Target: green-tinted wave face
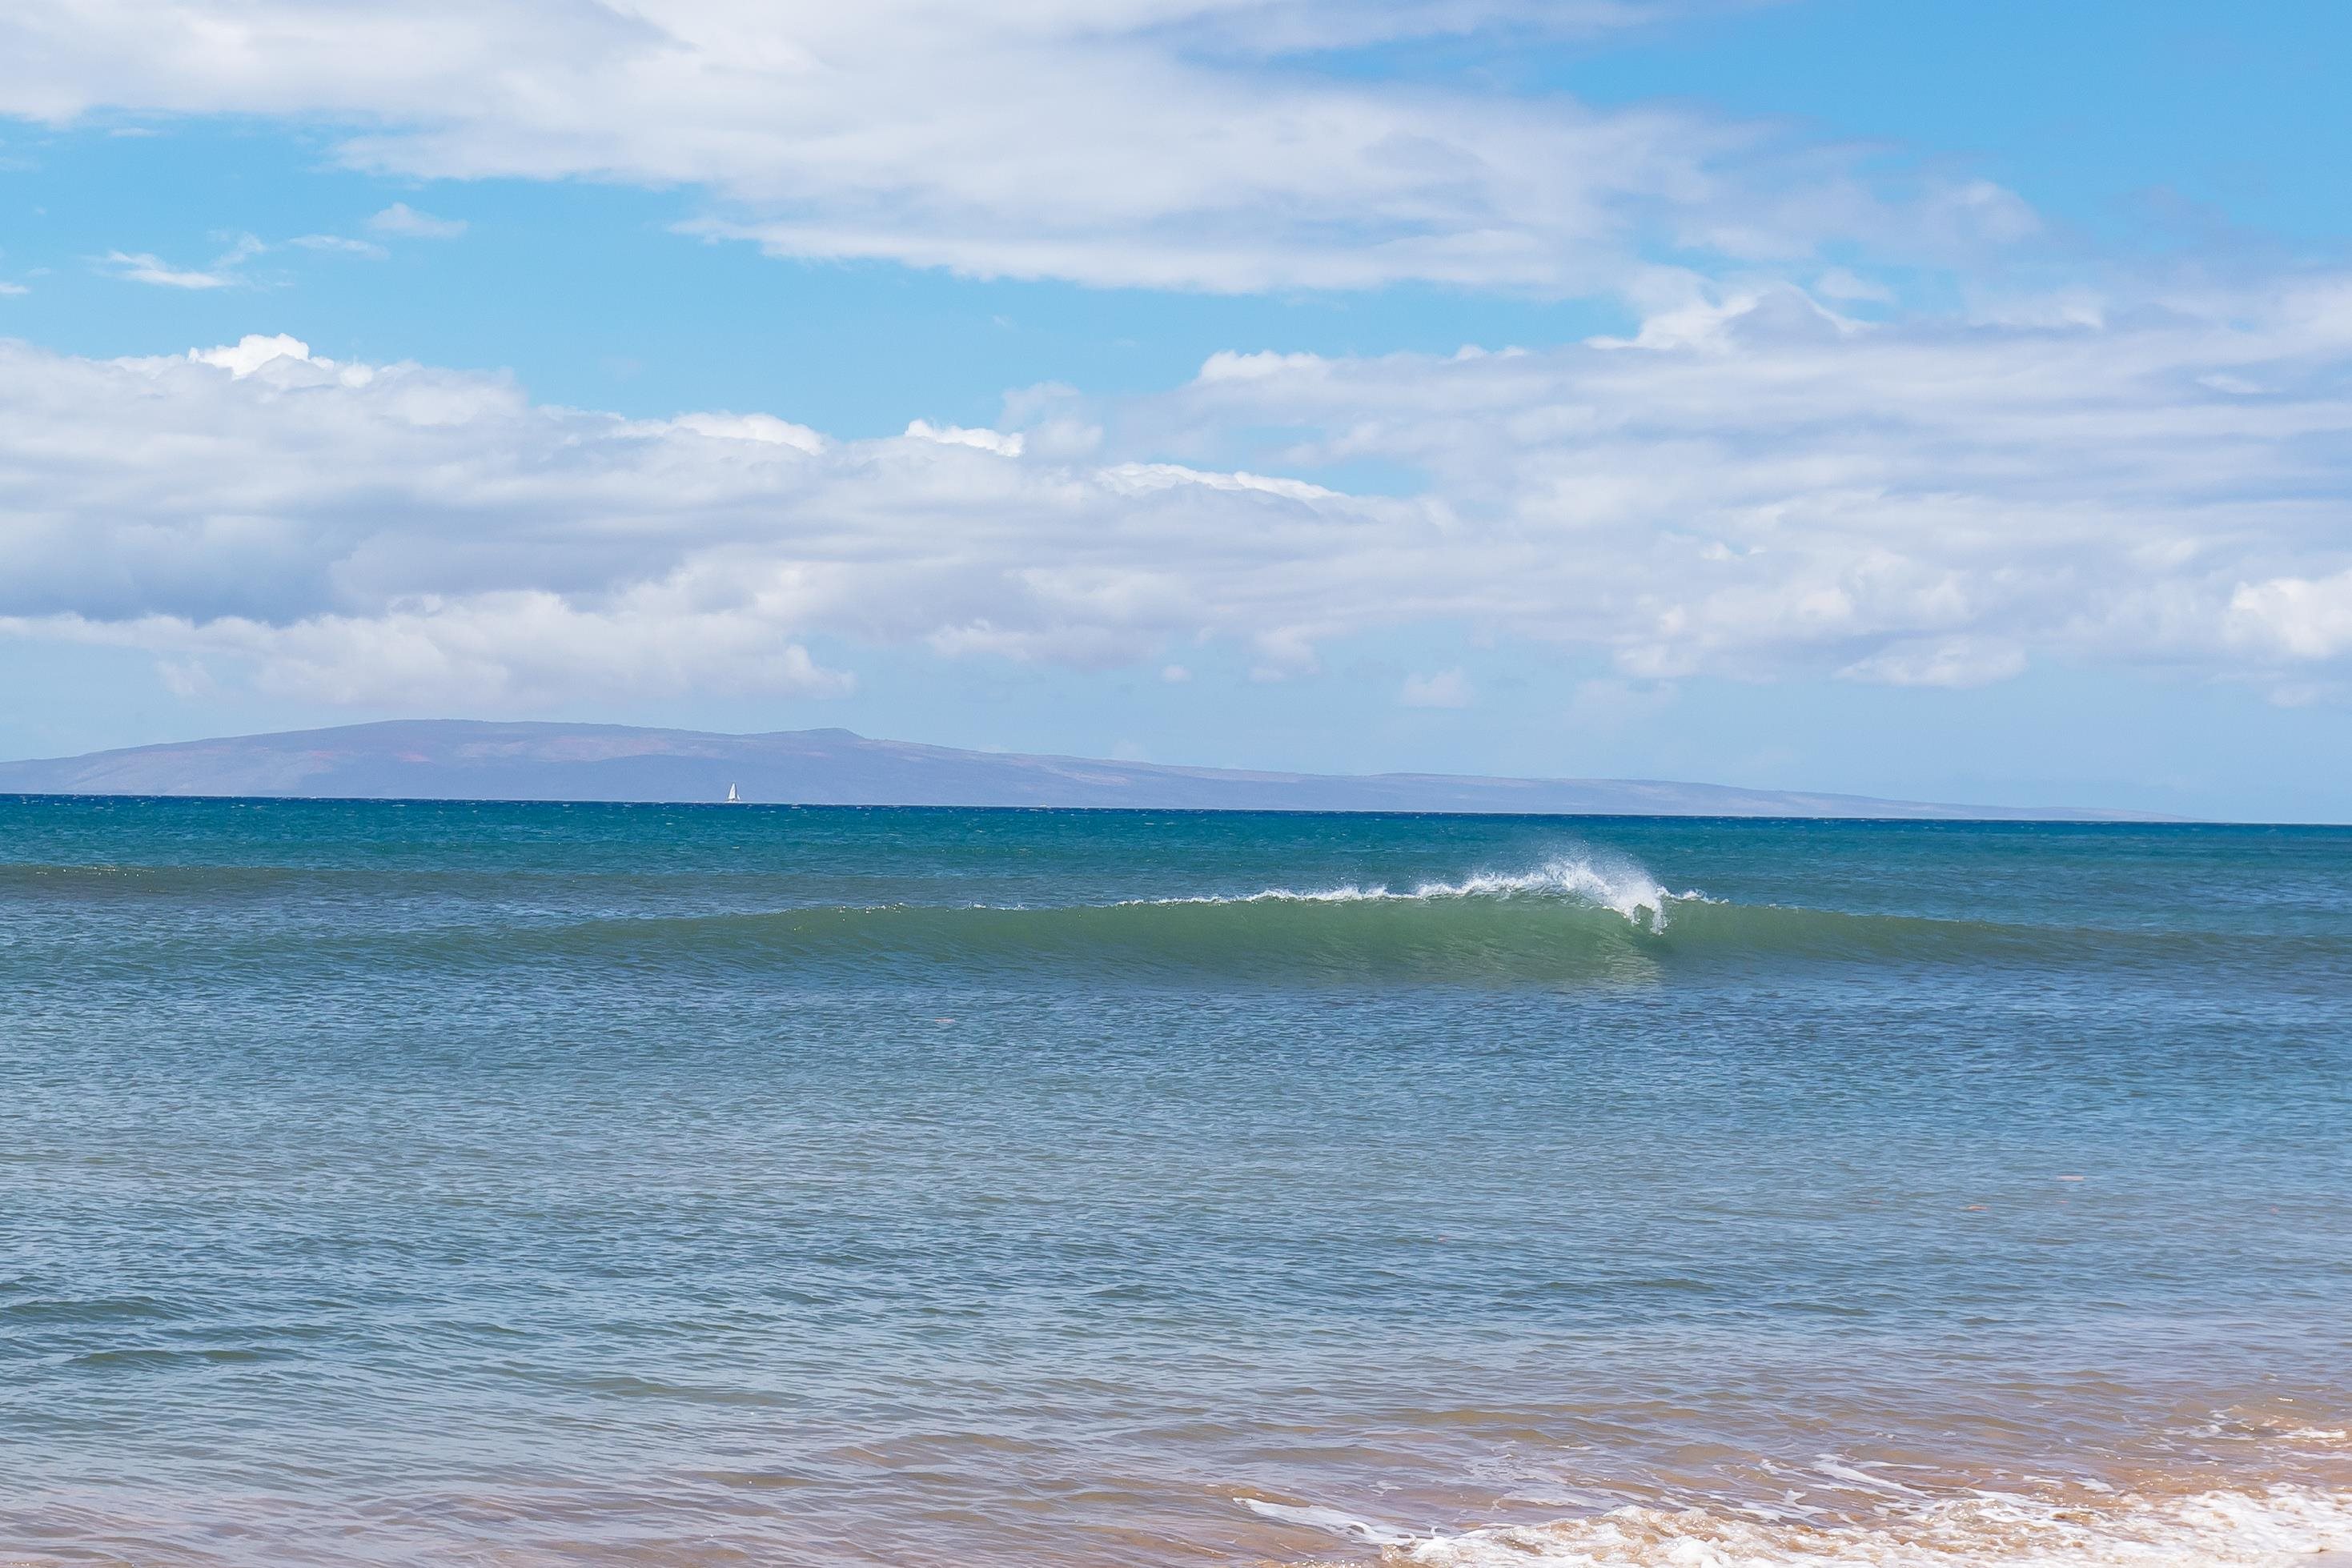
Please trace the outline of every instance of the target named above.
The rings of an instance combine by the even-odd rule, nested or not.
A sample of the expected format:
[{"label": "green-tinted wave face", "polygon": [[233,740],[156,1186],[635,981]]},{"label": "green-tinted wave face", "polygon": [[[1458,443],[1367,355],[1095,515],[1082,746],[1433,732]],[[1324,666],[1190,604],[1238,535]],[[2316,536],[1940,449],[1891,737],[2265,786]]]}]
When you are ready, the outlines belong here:
[{"label": "green-tinted wave face", "polygon": [[[1847,890],[1790,884],[1738,897],[1670,889],[1631,852],[1561,841],[1556,828],[1539,854],[1392,877],[1248,887],[1246,873],[1215,865],[1205,877],[1146,857],[1072,877],[1019,841],[998,851],[999,875],[959,875],[950,884],[815,862],[786,843],[771,862],[719,870],[690,855],[667,875],[633,854],[568,878],[525,856],[509,868],[389,851],[374,864],[0,863],[0,894],[89,917],[111,906],[173,908],[184,917],[59,956],[118,967],[182,964],[198,946],[216,963],[263,966],[278,973],[492,971],[576,967],[636,973],[903,979],[929,975],[1178,984],[1565,986],[1717,980],[1791,967],[1851,968],[1860,977],[1907,967],[2113,970],[2118,977],[2184,967],[2268,972],[2291,990],[2341,974],[2343,942],[2293,905],[2277,930],[2251,929],[2231,896],[2189,895],[2151,920],[2149,904],[2033,896],[1963,914],[1946,891],[1898,889],[1895,907],[1838,907],[1761,898],[1759,893],[1834,897]],[[1233,891],[1178,891],[1190,880]]]},{"label": "green-tinted wave face", "polygon": [[1562,900],[1474,898],[1438,902],[1258,900],[1024,908],[906,906],[814,910],[660,923],[617,923],[546,932],[524,946],[572,957],[793,968],[1075,977],[1280,986],[1347,983],[1542,984],[1645,977],[1656,972],[1662,954],[1657,936],[1618,914]]},{"label": "green-tinted wave face", "polygon": [[344,958],[485,968],[586,965],[630,969],[911,977],[921,975],[1181,984],[1561,986],[1717,980],[1786,968],[1846,967],[1861,977],[1904,967],[2011,967],[2157,972],[2175,965],[2278,967],[2302,958],[2315,981],[2342,967],[2340,946],[2300,938],[2034,926],[1729,904],[1686,894],[1630,915],[1564,896],[1277,896],[1047,907],[934,906],[827,907],[726,915],[599,920],[498,932],[444,931],[362,944]]}]

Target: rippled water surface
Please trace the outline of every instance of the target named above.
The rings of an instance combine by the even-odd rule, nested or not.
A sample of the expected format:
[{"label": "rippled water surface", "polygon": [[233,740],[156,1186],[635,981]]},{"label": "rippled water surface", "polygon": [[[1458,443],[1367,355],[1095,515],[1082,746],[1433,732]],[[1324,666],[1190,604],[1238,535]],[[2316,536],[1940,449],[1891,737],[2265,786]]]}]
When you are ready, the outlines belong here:
[{"label": "rippled water surface", "polygon": [[1453,1563],[2291,1563],[2352,1548],[2352,843],[2346,831],[1044,812],[0,800],[0,1562],[1143,1564],[1321,1561]]}]

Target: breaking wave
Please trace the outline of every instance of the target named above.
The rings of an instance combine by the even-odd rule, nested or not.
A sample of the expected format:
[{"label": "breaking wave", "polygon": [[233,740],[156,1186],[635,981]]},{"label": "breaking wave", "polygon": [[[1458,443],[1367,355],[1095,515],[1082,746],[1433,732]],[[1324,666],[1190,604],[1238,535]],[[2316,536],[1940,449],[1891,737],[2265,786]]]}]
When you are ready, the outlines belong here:
[{"label": "breaking wave", "polygon": [[[862,971],[890,981],[929,976],[1068,975],[1177,983],[1547,986],[1654,982],[1670,977],[1809,966],[2119,967],[2161,976],[2192,961],[2202,973],[2240,962],[2331,987],[2344,979],[2340,946],[2326,937],[2185,929],[2137,931],[1743,903],[1669,889],[1638,862],[1571,852],[1519,870],[1479,870],[1452,877],[1120,897],[1107,889],[1095,902],[813,904],[717,912],[679,905],[588,915],[521,907],[509,922],[446,924],[446,889],[425,886],[394,917],[315,937],[290,950],[269,920],[204,938],[218,957],[233,961],[242,940],[272,972],[373,966],[409,970],[582,967],[707,977]],[[152,888],[139,868],[67,869],[53,879],[265,911],[286,891],[280,883],[237,877],[204,898],[201,873],[173,869]],[[179,962],[167,937],[144,945],[114,940],[93,963],[117,967]],[[309,873],[308,896],[335,895],[339,888]]]},{"label": "breaking wave", "polygon": [[1564,899],[1614,912],[1630,923],[1655,933],[1664,931],[1669,904],[1704,900],[1696,891],[1674,895],[1639,866],[1629,862],[1603,863],[1583,857],[1555,857],[1532,871],[1514,873],[1477,873],[1455,882],[1423,881],[1406,890],[1350,884],[1304,892],[1277,887],[1238,896],[1202,895],[1126,901],[1125,907],[1196,904],[1412,903],[1485,898],[1546,897]]}]

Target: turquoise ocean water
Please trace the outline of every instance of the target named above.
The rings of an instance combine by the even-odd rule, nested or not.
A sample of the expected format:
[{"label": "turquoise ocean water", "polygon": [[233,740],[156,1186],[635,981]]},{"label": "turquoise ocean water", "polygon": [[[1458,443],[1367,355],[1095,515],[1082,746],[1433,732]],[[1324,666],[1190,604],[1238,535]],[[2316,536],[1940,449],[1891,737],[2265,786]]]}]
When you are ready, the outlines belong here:
[{"label": "turquoise ocean water", "polygon": [[1591,1564],[2296,1563],[2352,1545],[2352,831],[2285,829],[0,799],[0,1562],[182,1563]]}]

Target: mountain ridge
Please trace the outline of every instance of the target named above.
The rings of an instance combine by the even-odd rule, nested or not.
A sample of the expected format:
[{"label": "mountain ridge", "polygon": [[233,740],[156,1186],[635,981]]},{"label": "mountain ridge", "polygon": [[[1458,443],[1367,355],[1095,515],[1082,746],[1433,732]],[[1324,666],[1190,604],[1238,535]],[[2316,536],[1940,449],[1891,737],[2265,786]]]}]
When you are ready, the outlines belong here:
[{"label": "mountain ridge", "polygon": [[2021,808],[1963,805],[1654,779],[1529,779],[1424,773],[1338,775],[1202,768],[1037,754],[984,752],[864,737],[841,727],[738,734],[609,725],[436,719],[401,720],[118,748],[73,757],[0,762],[0,793],[82,795],[677,803],[721,801],[734,784],[747,804],[1455,812],[1582,815],[1796,816],[1905,820],[2158,821],[2147,813],[2065,806]]}]

